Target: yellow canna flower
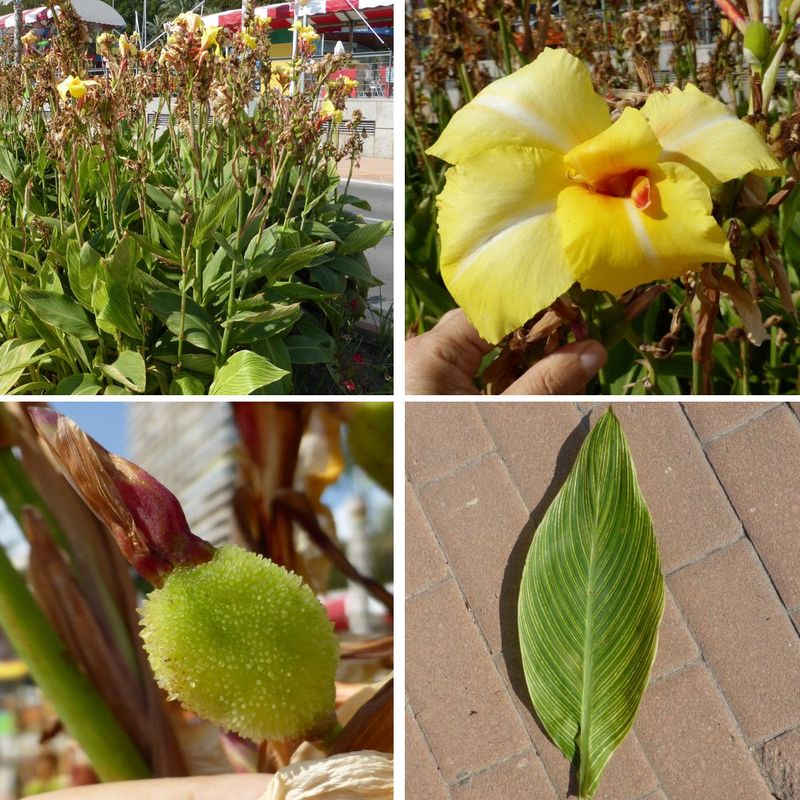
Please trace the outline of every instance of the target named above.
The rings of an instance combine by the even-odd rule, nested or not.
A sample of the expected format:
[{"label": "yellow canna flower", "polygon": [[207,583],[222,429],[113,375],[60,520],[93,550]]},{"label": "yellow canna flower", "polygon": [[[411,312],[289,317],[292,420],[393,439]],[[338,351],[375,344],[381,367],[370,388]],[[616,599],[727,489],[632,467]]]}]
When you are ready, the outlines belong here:
[{"label": "yellow canna flower", "polygon": [[217,44],[217,38],[222,28],[219,26],[212,26],[205,29],[202,35],[200,49],[201,52],[207,50],[212,46]]},{"label": "yellow canna flower", "polygon": [[495,343],[550,304],[576,282],[585,287],[619,294],[647,282],[673,278],[706,262],[734,262],[726,236],[713,217],[709,187],[751,172],[773,176],[784,171],[757,131],[693,86],[651,95],[641,110],[627,108],[612,125],[607,103],[593,91],[588,69],[565,50],[546,49],[533,63],[489,85],[455,115],[429,153],[456,166],[447,171],[446,185],[437,200],[442,276],[451,293],[485,340]]},{"label": "yellow canna flower", "polygon": [[308,43],[320,38],[312,26],[303,25],[300,19],[296,19],[294,23],[292,24],[291,29],[296,30],[299,38]]},{"label": "yellow canna flower", "polygon": [[343,117],[343,113],[342,110],[336,108],[330,99],[326,99],[322,104],[321,111],[324,118],[331,117],[334,123],[338,125],[341,121]]},{"label": "yellow canna flower", "polygon": [[25,45],[30,46],[34,46],[38,43],[39,39],[38,35],[34,31],[29,31],[21,37],[21,42]]},{"label": "yellow canna flower", "polygon": [[192,12],[185,12],[178,15],[175,22],[184,22],[187,31],[196,35],[203,32],[204,24],[201,16]]},{"label": "yellow canna flower", "polygon": [[56,87],[62,101],[65,101],[69,95],[76,99],[81,99],[86,95],[88,86],[98,84],[93,80],[82,80],[75,76],[69,75],[61,82]]},{"label": "yellow canna flower", "polygon": [[119,39],[119,43],[118,43],[120,54],[123,58],[130,57],[135,57],[138,53],[138,47],[132,42],[128,38],[127,34],[122,34]]},{"label": "yellow canna flower", "polygon": [[272,62],[272,69],[269,84],[269,88],[276,89],[283,95],[287,95],[289,91],[293,72],[291,65],[286,61]]},{"label": "yellow canna flower", "polygon": [[419,9],[415,12],[415,16],[420,20],[426,21],[432,19],[432,9],[427,7]]},{"label": "yellow canna flower", "polygon": [[251,49],[255,49],[257,42],[255,38],[245,30],[241,30],[241,38],[245,45]]}]

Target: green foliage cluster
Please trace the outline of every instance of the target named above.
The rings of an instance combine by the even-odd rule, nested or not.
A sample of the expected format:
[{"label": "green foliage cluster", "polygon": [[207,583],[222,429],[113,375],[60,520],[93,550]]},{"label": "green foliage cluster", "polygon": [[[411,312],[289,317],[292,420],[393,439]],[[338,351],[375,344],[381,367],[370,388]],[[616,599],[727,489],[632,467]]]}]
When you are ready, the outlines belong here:
[{"label": "green foliage cluster", "polygon": [[263,24],[252,20],[247,37],[219,32],[216,45],[182,22],[160,50],[137,51],[111,38],[102,42],[110,65],[108,78],[95,83],[79,81],[73,94],[58,85],[66,75],[82,75],[84,30],[78,20],[62,13],[60,31],[47,55],[28,51],[22,65],[0,68],[0,393],[119,394],[136,393],[211,394],[285,393],[293,390],[293,374],[297,365],[320,365],[337,379],[339,350],[364,312],[368,288],[378,285],[363,254],[389,232],[391,222],[365,223],[358,212],[369,206],[340,187],[339,164],[355,163],[362,145],[355,120],[347,136],[324,124],[341,113],[348,87],[328,78],[341,64],[333,57],[312,61],[307,47],[289,72],[271,72],[268,32]]}]

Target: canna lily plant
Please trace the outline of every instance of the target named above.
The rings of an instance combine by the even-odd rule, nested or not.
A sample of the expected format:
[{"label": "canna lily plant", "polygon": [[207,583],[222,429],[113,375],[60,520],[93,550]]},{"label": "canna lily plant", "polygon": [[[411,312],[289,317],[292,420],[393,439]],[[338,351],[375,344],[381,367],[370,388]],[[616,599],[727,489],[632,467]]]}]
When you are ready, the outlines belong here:
[{"label": "canna lily plant", "polygon": [[545,49],[534,62],[487,86],[455,114],[429,153],[453,165],[437,202],[441,247],[440,266],[445,285],[484,339],[495,344],[563,296],[574,285],[617,295],[645,284],[700,271],[704,263],[735,263],[725,232],[712,215],[712,193],[723,183],[749,174],[780,175],[784,170],[755,128],[732,115],[724,105],[691,85],[651,94],[641,109],[628,107],[613,121],[606,101],[593,91],[590,74],[582,62],[564,50]]}]

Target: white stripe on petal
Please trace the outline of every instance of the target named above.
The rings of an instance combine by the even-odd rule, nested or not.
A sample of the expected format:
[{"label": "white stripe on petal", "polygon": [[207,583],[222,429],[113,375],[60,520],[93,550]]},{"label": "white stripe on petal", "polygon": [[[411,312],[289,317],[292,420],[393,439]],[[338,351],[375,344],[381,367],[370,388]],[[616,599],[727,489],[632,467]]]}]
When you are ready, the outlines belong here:
[{"label": "white stripe on petal", "polygon": [[520,105],[497,95],[479,95],[473,102],[473,106],[484,106],[522,126],[560,152],[567,152],[575,143],[564,142],[556,129],[534,113]]},{"label": "white stripe on petal", "polygon": [[490,235],[467,256],[461,262],[449,280],[450,283],[455,283],[469,270],[485,251],[495,245],[504,238],[512,233],[518,228],[538,218],[556,212],[556,203],[552,201],[532,209],[524,215],[510,221],[500,230]]},{"label": "white stripe on petal", "polygon": [[631,225],[637,240],[644,255],[648,261],[658,261],[658,254],[645,228],[641,218],[641,213],[631,201],[626,201],[625,206]]}]

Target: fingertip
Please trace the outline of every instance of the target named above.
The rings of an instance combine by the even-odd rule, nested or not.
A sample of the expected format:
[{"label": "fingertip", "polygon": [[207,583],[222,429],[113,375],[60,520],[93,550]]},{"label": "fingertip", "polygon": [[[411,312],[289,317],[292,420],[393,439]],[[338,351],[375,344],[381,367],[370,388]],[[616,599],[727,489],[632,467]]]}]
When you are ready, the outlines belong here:
[{"label": "fingertip", "polygon": [[601,342],[588,339],[568,344],[536,363],[507,390],[507,394],[530,394],[553,395],[579,394],[584,392],[588,383],[607,362],[607,353]]},{"label": "fingertip", "polygon": [[589,339],[576,343],[576,351],[580,345],[579,358],[579,362],[587,382],[597,375],[597,374],[606,364],[608,357],[607,351],[599,341]]}]

